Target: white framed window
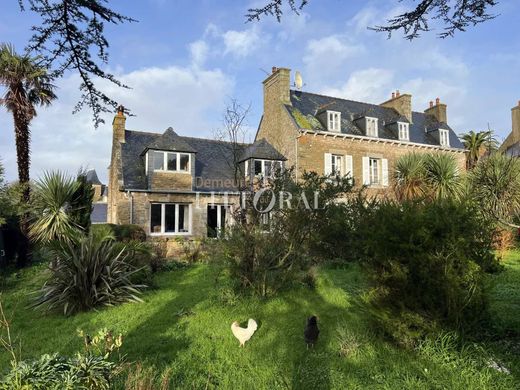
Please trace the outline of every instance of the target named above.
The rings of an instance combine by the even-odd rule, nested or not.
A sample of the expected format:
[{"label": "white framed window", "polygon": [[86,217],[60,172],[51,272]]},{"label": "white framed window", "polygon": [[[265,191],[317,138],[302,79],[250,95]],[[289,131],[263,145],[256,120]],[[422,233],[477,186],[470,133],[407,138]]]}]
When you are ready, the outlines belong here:
[{"label": "white framed window", "polygon": [[439,135],[440,145],[445,147],[449,147],[450,146],[449,139],[449,131],[444,129],[439,129]]},{"label": "white framed window", "polygon": [[369,158],[369,184],[372,185],[376,185],[380,184],[380,159],[376,158]]},{"label": "white framed window", "polygon": [[388,160],[384,158],[374,157],[368,157],[362,157],[363,169],[363,184],[369,186],[389,186],[388,164]]},{"label": "white framed window", "polygon": [[150,235],[187,235],[191,233],[192,214],[191,204],[175,203],[150,203]]},{"label": "white framed window", "polygon": [[377,118],[366,117],[366,135],[370,137],[378,137],[378,122]]},{"label": "white framed window", "polygon": [[227,223],[226,222],[231,212],[231,208],[229,205],[219,204],[208,204],[207,209],[207,236],[213,238],[221,237],[225,229]]},{"label": "white framed window", "polygon": [[274,174],[282,169],[282,161],[270,160],[254,159],[254,176],[260,178],[269,178],[274,176]]},{"label": "white framed window", "polygon": [[331,173],[335,175],[341,175],[343,171],[342,167],[343,165],[342,161],[344,156],[333,154],[331,156]]},{"label": "white framed window", "polygon": [[159,171],[186,173],[191,173],[191,154],[187,153],[173,152],[150,150],[147,153],[146,166],[146,170]]},{"label": "white framed window", "polygon": [[332,111],[327,111],[327,127],[328,131],[340,132],[341,130],[341,114],[340,112]]},{"label": "white framed window", "polygon": [[409,125],[408,123],[398,122],[398,134],[399,140],[409,141]]}]

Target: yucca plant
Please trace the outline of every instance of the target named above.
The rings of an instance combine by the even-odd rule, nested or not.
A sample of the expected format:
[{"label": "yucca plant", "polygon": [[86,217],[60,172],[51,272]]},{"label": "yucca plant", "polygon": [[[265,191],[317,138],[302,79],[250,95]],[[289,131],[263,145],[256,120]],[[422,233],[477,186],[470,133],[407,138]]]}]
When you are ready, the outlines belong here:
[{"label": "yucca plant", "polygon": [[425,188],[425,172],[424,155],[414,153],[410,153],[399,158],[396,162],[394,174],[394,190],[398,200],[409,200],[423,196]]},{"label": "yucca plant", "polygon": [[513,223],[514,217],[520,215],[520,159],[503,155],[503,154],[496,153],[480,161],[469,175],[469,181],[472,194],[475,200],[481,207],[482,211],[495,220],[505,225],[518,228],[519,226]]},{"label": "yucca plant", "polygon": [[101,306],[110,306],[125,302],[139,302],[141,290],[147,286],[134,283],[131,276],[140,270],[131,264],[135,264],[134,257],[139,254],[135,249],[120,245],[109,235],[91,234],[90,236],[81,238],[75,242],[67,242],[59,241],[50,249],[57,261],[55,265],[50,269],[51,275],[39,292],[37,292],[38,296],[34,302],[32,307],[40,307],[49,310],[61,309],[66,316],[76,312],[89,310]]},{"label": "yucca plant", "polygon": [[30,230],[30,235],[31,239],[39,243],[47,244],[57,240],[59,241],[68,242],[74,241],[78,236],[81,229],[72,216],[71,209],[71,203],[80,186],[79,182],[59,171],[53,172],[45,172],[42,178],[36,182],[34,194],[34,211],[35,219],[31,225]]},{"label": "yucca plant", "polygon": [[462,179],[460,175],[460,170],[454,157],[450,155],[438,153],[440,154],[431,154],[425,155],[424,165],[425,171],[425,180],[427,191],[430,197],[438,199],[456,198],[460,195],[462,188]]}]

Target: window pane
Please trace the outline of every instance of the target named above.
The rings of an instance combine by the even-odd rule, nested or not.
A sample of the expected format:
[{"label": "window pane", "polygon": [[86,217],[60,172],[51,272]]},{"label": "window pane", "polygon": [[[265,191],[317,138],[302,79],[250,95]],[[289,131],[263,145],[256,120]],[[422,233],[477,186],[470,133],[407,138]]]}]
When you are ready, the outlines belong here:
[{"label": "window pane", "polygon": [[177,154],[175,153],[167,153],[167,168],[169,171],[173,171],[177,170]]},{"label": "window pane", "polygon": [[179,220],[178,222],[179,232],[188,232],[189,230],[189,206],[187,205],[179,205]]},{"label": "window pane", "polygon": [[187,154],[180,154],[180,170],[183,171],[189,171],[189,155]]},{"label": "window pane", "polygon": [[151,220],[150,224],[152,233],[161,233],[161,225],[162,205],[160,204],[151,204]]},{"label": "window pane", "polygon": [[175,231],[175,204],[166,204],[165,207],[165,233],[174,233]]},{"label": "window pane", "polygon": [[152,166],[154,170],[163,170],[164,168],[164,152],[152,151],[150,155],[152,160],[151,162],[151,166]]},{"label": "window pane", "polygon": [[221,226],[220,224],[219,228],[223,229],[225,228],[226,212],[226,206],[222,206],[220,207],[221,219]]},{"label": "window pane", "polygon": [[265,175],[270,178],[272,171],[271,167],[272,169],[271,161],[265,161]]},{"label": "window pane", "polygon": [[257,175],[262,174],[262,161],[260,160],[255,160],[254,163],[254,174]]}]

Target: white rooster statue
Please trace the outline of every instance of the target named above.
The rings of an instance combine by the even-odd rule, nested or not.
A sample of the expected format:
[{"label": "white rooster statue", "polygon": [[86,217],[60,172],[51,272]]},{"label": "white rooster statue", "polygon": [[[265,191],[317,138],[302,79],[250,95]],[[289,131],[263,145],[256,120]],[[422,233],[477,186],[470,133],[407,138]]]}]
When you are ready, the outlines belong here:
[{"label": "white rooster statue", "polygon": [[255,320],[249,318],[247,328],[240,327],[238,321],[232,322],[231,329],[233,334],[240,342],[240,347],[244,347],[245,342],[249,340],[257,329],[258,326]]}]

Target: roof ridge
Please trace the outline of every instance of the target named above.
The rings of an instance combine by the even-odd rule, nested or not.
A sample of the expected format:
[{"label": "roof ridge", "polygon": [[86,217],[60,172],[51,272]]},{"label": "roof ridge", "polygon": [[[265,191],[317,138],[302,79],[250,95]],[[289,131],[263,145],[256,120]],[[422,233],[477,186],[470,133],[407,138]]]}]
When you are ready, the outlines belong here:
[{"label": "roof ridge", "polygon": [[[197,137],[185,136],[179,135],[180,138],[191,139],[196,140],[200,140],[213,142],[220,143],[232,144],[234,142],[230,141],[217,140],[209,138]],[[237,144],[242,145],[249,146],[253,144],[251,143],[245,143],[237,142]]]},{"label": "roof ridge", "polygon": [[[387,107],[379,105],[380,104],[366,102],[338,97],[311,92],[301,91],[290,89],[290,92],[295,92],[304,93],[306,94],[318,96],[331,99],[335,99],[356,103],[370,105],[379,107],[383,109],[392,109],[391,107]],[[423,112],[415,111],[412,110],[412,113],[420,114],[423,115],[427,115]]]}]

